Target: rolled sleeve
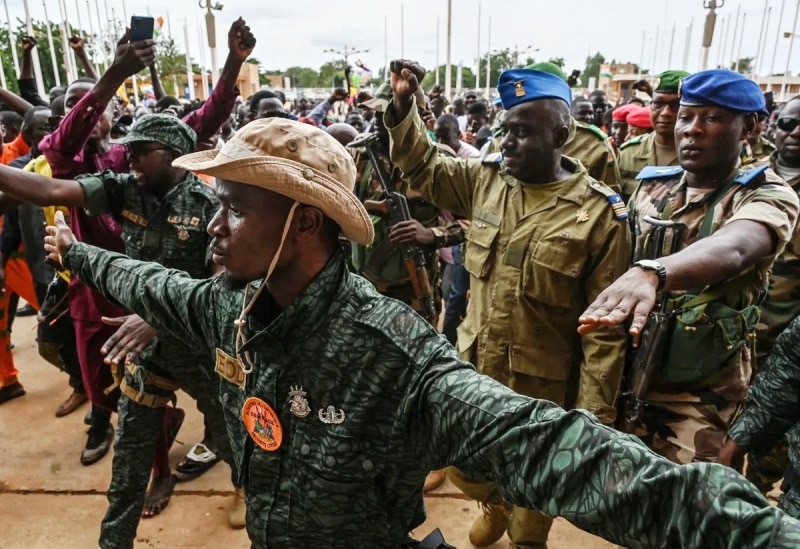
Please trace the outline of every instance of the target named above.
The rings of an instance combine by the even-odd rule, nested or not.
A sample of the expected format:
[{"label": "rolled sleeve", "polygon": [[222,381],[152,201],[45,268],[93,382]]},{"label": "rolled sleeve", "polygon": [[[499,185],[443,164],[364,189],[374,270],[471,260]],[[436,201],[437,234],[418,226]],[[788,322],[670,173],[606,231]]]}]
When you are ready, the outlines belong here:
[{"label": "rolled sleeve", "polygon": [[125,187],[132,176],[117,174],[108,170],[100,173],[77,177],[76,181],[82,186],[86,197],[86,211],[91,215],[99,215],[109,213],[118,216],[125,207],[126,196]]},{"label": "rolled sleeve", "polygon": [[750,191],[741,194],[741,198],[735,201],[732,215],[725,224],[741,220],[746,220],[758,222],[770,228],[778,239],[777,251],[782,250],[792,237],[798,216],[798,198],[797,193],[785,183],[769,183],[757,187]]}]

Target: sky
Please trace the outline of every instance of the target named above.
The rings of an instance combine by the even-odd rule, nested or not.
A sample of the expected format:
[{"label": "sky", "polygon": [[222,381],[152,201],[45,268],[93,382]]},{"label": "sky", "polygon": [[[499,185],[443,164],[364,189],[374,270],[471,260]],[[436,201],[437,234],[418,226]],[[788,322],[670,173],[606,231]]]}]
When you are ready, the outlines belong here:
[{"label": "sky", "polygon": [[[703,24],[707,13],[703,0],[497,0],[452,0],[452,63],[472,67],[478,54],[485,56],[488,51],[510,48],[540,60],[564,56],[567,70],[583,69],[588,53],[600,52],[609,60],[638,63],[657,73],[672,67],[699,70]],[[227,29],[238,16],[244,17],[258,40],[253,54],[266,69],[279,70],[294,66],[318,67],[336,57],[322,50],[351,48],[370,51],[354,56],[376,71],[386,60],[403,56],[433,68],[437,59],[437,20],[439,32],[439,64],[446,62],[447,0],[364,1],[350,0],[303,0],[298,4],[268,0],[220,0],[224,9],[215,11],[219,66],[224,61]],[[717,9],[716,31],[708,57],[711,68],[722,58],[729,63],[737,57],[754,57],[758,53],[765,6],[772,7],[760,62],[761,74],[769,74],[773,61],[776,74],[785,71],[791,40],[783,37],[783,32],[791,32],[799,0],[724,0],[724,6]],[[205,10],[200,8],[197,0],[176,0],[172,2],[145,0],[63,0],[71,24],[77,26],[76,5],[83,28],[89,31],[89,5],[95,32],[98,26],[95,4],[99,2],[101,16],[106,22],[105,7],[122,21],[122,14],[163,16],[169,23],[168,32],[184,48],[184,25],[188,24],[189,50],[196,63],[200,60],[200,28]],[[23,0],[5,0],[12,18],[24,18]],[[792,74],[800,73],[800,43],[796,43],[789,61]],[[33,18],[44,19],[42,0],[27,0]],[[45,0],[51,21],[57,19],[59,0]],[[687,67],[683,67],[688,25],[692,24]],[[205,63],[210,66],[210,52],[205,48]],[[741,13],[736,30],[737,8]],[[783,18],[778,20],[783,2]],[[724,21],[729,31],[722,33]],[[777,52],[773,55],[777,35]]]}]

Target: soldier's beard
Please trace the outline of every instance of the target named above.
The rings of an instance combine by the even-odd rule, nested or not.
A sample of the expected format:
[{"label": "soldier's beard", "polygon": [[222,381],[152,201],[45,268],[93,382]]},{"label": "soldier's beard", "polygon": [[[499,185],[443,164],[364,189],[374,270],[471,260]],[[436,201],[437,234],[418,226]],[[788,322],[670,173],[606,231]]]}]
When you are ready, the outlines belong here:
[{"label": "soldier's beard", "polygon": [[249,283],[249,281],[241,279],[236,278],[227,273],[222,273],[224,274],[219,275],[219,281],[225,291],[236,291],[245,289]]}]

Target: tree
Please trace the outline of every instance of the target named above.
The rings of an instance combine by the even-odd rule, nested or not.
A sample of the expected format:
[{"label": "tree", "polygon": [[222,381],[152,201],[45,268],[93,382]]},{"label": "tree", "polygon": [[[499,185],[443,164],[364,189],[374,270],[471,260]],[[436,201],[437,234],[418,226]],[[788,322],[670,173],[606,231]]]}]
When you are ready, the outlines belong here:
[{"label": "tree", "polygon": [[559,67],[559,68],[564,69],[565,65],[565,59],[562,57],[558,57],[554,58],[551,58],[547,61],[554,64]]},{"label": "tree", "polygon": [[581,76],[581,87],[588,87],[589,79],[594,77],[596,82],[599,77],[600,67],[605,61],[605,57],[598,52],[592,56],[587,57],[586,61],[586,65],[582,75]]},{"label": "tree", "polygon": [[[184,86],[187,84],[186,61],[185,53],[178,48],[173,39],[162,34],[157,41],[157,69],[165,89],[169,93],[173,87],[173,92],[179,96],[183,95]],[[149,79],[149,69],[146,73]]]},{"label": "tree", "polygon": [[330,61],[321,66],[319,70],[319,74],[317,84],[318,87],[344,87],[344,60],[337,60],[335,61]]},{"label": "tree", "polygon": [[320,77],[318,71],[308,67],[292,66],[282,73],[286,77],[290,78],[292,87],[307,88],[316,87]]},{"label": "tree", "polygon": [[749,74],[754,72],[753,62],[755,58],[751,57],[747,57],[739,59],[738,64],[738,69],[737,68],[737,63],[732,63],[730,67],[731,70],[737,70],[742,74]]}]

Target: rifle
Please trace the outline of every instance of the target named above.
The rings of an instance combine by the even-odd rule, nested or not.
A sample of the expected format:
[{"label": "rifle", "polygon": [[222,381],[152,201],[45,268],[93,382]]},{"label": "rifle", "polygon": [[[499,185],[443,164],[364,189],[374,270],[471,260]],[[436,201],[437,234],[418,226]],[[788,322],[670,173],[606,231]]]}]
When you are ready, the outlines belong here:
[{"label": "rifle", "polygon": [[[631,370],[629,388],[623,394],[627,399],[620,424],[620,430],[632,433],[641,421],[646,407],[644,396],[648,390],[654,373],[659,365],[663,363],[665,342],[670,331],[670,320],[673,312],[668,311],[669,292],[663,290],[656,307],[650,313],[640,338],[640,344],[636,352]],[[669,254],[675,253],[680,243],[682,232],[686,229],[686,225],[667,220],[662,220],[645,215],[642,220],[653,226],[648,236],[649,240],[645,255],[649,259],[654,259],[663,255],[663,248],[669,231],[672,237]]]},{"label": "rifle", "polygon": [[[402,221],[412,220],[406,197],[394,189],[384,168],[378,157],[375,149],[379,142],[378,134],[372,133],[347,144],[349,148],[364,147],[371,163],[377,175],[386,198],[385,203],[385,208],[392,226]],[[411,282],[415,297],[419,300],[422,308],[422,316],[432,324],[436,316],[431,285],[428,275],[426,258],[420,246],[414,243],[400,244],[402,256]],[[374,211],[384,208],[370,208]]]}]

